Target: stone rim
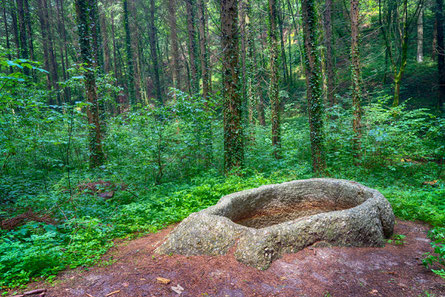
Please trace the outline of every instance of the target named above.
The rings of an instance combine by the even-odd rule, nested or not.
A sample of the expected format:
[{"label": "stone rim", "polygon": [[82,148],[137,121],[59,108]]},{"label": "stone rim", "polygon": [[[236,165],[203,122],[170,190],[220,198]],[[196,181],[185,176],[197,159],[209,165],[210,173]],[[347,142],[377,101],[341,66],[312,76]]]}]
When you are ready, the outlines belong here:
[{"label": "stone rim", "polygon": [[[333,179],[309,179],[288,182],[280,184],[268,185],[253,189],[230,194],[223,197],[215,205],[189,216],[172,231],[166,241],[155,251],[164,254],[175,253],[187,255],[198,255],[202,254],[213,255],[224,254],[228,252],[230,248],[236,245],[235,256],[240,262],[261,269],[267,269],[273,261],[284,253],[296,252],[308,246],[323,242],[329,245],[354,246],[383,246],[386,238],[392,235],[394,223],[394,216],[390,204],[380,192],[352,181]],[[248,227],[235,223],[232,219],[246,211],[250,211],[255,203],[261,203],[260,207],[284,199],[291,199],[292,191],[302,189],[308,199],[356,199],[356,206],[346,209],[321,213],[284,222],[260,229]],[[318,193],[305,193],[315,186],[319,186]],[[279,198],[271,199],[270,194],[282,195],[286,198]],[[330,188],[335,192],[326,194]],[[238,208],[245,205],[244,209]]]}]

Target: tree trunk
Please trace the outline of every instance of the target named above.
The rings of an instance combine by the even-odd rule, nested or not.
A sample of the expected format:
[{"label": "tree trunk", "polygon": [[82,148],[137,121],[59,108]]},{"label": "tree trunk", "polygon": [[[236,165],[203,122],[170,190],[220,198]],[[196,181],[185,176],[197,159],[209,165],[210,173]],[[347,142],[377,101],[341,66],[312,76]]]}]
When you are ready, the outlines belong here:
[{"label": "tree trunk", "polygon": [[110,53],[109,42],[108,38],[107,21],[105,16],[105,12],[99,14],[100,23],[101,29],[101,37],[103,42],[104,64],[104,73],[108,74],[111,70]]},{"label": "tree trunk", "polygon": [[31,18],[28,0],[24,0],[24,3],[25,21],[27,32],[27,36],[29,52],[29,57],[32,61],[35,58],[34,53],[33,36],[32,29]]},{"label": "tree trunk", "polygon": [[274,158],[279,159],[280,157],[281,144],[280,117],[280,109],[279,86],[279,74],[278,70],[279,62],[279,46],[277,36],[277,11],[276,0],[268,0],[269,10],[269,36],[270,58],[270,75],[269,96],[271,107],[272,142]]},{"label": "tree trunk", "polygon": [[[6,13],[6,2],[7,1],[3,2],[3,14],[4,26],[6,41],[6,48],[8,52],[7,56],[8,60],[12,60],[12,57],[10,51],[10,47],[9,34],[7,18]],[[10,71],[8,72],[13,73],[13,69],[10,65],[9,70]]]},{"label": "tree trunk", "polygon": [[424,8],[423,6],[420,10],[417,22],[417,62],[422,64],[423,60],[423,16]]},{"label": "tree trunk", "polygon": [[129,21],[128,4],[128,0],[123,0],[124,24],[126,38],[125,40],[127,60],[127,68],[128,66],[127,75],[127,84],[129,101],[131,105],[135,105],[136,103],[135,91],[134,76],[134,66],[132,46],[130,28]]},{"label": "tree trunk", "polygon": [[436,0],[436,9],[437,31],[437,49],[438,69],[439,89],[438,106],[439,110],[444,111],[445,95],[445,60],[444,37],[444,30],[443,25],[444,27],[443,4],[443,0]]},{"label": "tree trunk", "polygon": [[149,27],[149,39],[151,56],[153,64],[154,83],[156,99],[160,105],[164,104],[161,91],[160,75],[159,70],[159,66],[157,48],[156,26],[155,25],[155,5],[154,0],[150,0],[150,11],[149,16],[150,14]]},{"label": "tree trunk", "polygon": [[335,104],[334,89],[334,82],[335,78],[334,67],[334,60],[332,46],[333,41],[332,34],[332,21],[331,23],[332,15],[332,0],[326,0],[325,3],[324,20],[325,40],[326,56],[325,63],[327,78],[327,99],[328,103],[331,107]]},{"label": "tree trunk", "polygon": [[[198,20],[200,51],[201,70],[202,76],[202,96],[204,100],[205,108],[208,115],[210,115],[209,96],[209,73],[208,68],[209,68],[206,26],[207,25],[206,20],[206,4],[205,0],[198,0]],[[204,135],[205,147],[205,152],[206,158],[205,163],[207,167],[211,164],[213,158],[212,135],[212,123],[208,118],[205,123]]]},{"label": "tree trunk", "polygon": [[17,20],[17,16],[16,11],[17,13],[16,5],[14,1],[15,0],[10,0],[10,2],[8,2],[10,6],[10,10],[9,11],[11,16],[12,22],[12,30],[14,38],[14,42],[16,46],[16,57],[19,58],[20,56],[20,45],[19,32]]},{"label": "tree trunk", "polygon": [[223,105],[224,119],[224,167],[226,174],[233,169],[242,167],[244,159],[244,148],[243,135],[241,98],[239,92],[239,78],[238,63],[239,57],[238,38],[238,0],[221,0],[221,29],[222,35],[221,39],[222,57],[223,89],[224,101]]},{"label": "tree trunk", "polygon": [[323,121],[323,107],[321,77],[321,68],[318,49],[318,28],[317,13],[315,7],[315,0],[302,0],[302,5],[301,9],[302,17],[305,54],[304,53],[305,63],[306,81],[307,89],[308,111],[310,130],[310,135],[312,162],[312,170],[317,175],[322,175],[326,168],[324,148]]},{"label": "tree trunk", "polygon": [[169,16],[168,17],[170,28],[171,53],[172,59],[172,66],[171,64],[172,71],[172,75],[173,87],[177,89],[181,89],[181,78],[180,74],[179,55],[178,42],[177,33],[176,10],[175,0],[168,0],[168,12]]},{"label": "tree trunk", "polygon": [[186,2],[187,19],[188,41],[188,49],[190,65],[191,77],[191,91],[193,95],[199,92],[199,81],[197,59],[197,48],[196,41],[195,18],[195,0],[185,0]]},{"label": "tree trunk", "polygon": [[436,59],[437,43],[437,18],[436,16],[435,21],[433,27],[433,33],[432,46],[431,57],[433,61]]},{"label": "tree trunk", "polygon": [[209,86],[208,63],[208,51],[207,47],[206,28],[206,10],[204,0],[198,0],[198,18],[199,26],[198,24],[199,32],[200,54],[201,69],[202,79],[202,95],[204,99],[207,99],[209,94]]},{"label": "tree trunk", "polygon": [[102,143],[102,129],[100,119],[100,112],[96,87],[96,80],[93,68],[97,67],[97,63],[94,59],[94,51],[98,51],[99,49],[92,46],[91,40],[94,40],[94,34],[97,34],[97,30],[94,29],[93,21],[98,17],[90,13],[95,10],[90,6],[94,5],[96,0],[75,0],[76,13],[77,17],[77,23],[82,62],[86,64],[85,81],[86,94],[89,105],[87,108],[87,113],[89,125],[89,135],[90,167],[94,168],[102,165],[104,161],[104,155]]},{"label": "tree trunk", "polygon": [[[45,14],[44,9],[45,11],[45,6],[43,2],[43,0],[38,0],[39,14],[38,12],[39,18],[41,31],[42,45],[44,57],[44,68],[47,72],[47,90],[51,90],[52,86],[51,81],[51,71],[49,54],[48,43],[48,35]],[[49,104],[54,106],[54,101],[52,96],[50,96]]]},{"label": "tree trunk", "polygon": [[245,23],[247,39],[247,52],[246,67],[247,83],[248,117],[250,125],[255,125],[254,113],[254,109],[257,104],[258,94],[259,94],[258,90],[259,80],[256,62],[255,34],[255,31],[253,23],[251,7],[251,0],[245,0]]},{"label": "tree trunk", "polygon": [[[20,58],[25,59],[29,59],[28,43],[27,38],[28,34],[27,33],[25,19],[24,0],[16,0],[19,24],[20,52]],[[29,68],[25,67],[24,70],[25,75],[29,75]]]},{"label": "tree trunk", "polygon": [[51,81],[50,79],[52,89],[56,91],[57,104],[60,105],[61,103],[60,99],[60,95],[58,91],[59,87],[58,82],[58,73],[57,68],[56,55],[54,49],[53,37],[53,33],[51,29],[53,24],[50,24],[49,11],[49,7],[46,0],[42,0],[44,8],[43,9],[44,14],[47,37],[49,60],[50,73]]},{"label": "tree trunk", "polygon": [[[62,72],[63,80],[65,81],[68,79],[69,75],[67,70],[69,67],[68,61],[67,42],[66,30],[64,20],[65,16],[64,15],[64,8],[62,0],[56,0],[56,5],[58,22],[58,30],[61,37],[59,41],[60,52],[61,56],[62,68]],[[71,91],[69,86],[65,86],[63,94],[63,98],[65,103],[70,103],[71,99],[70,100]]]},{"label": "tree trunk", "polygon": [[[276,16],[276,21],[275,27],[278,23],[279,33],[280,33],[281,55],[281,63],[283,74],[284,81],[289,87],[289,80],[287,68],[287,60],[285,50],[285,44],[283,26],[284,18],[284,14],[280,10],[277,5],[278,4],[275,4]],[[274,0],[275,3],[278,0]]]},{"label": "tree trunk", "polygon": [[353,129],[354,133],[353,144],[355,163],[358,164],[360,163],[361,155],[361,139],[362,135],[361,128],[361,76],[360,57],[359,50],[359,0],[351,0],[351,10],[350,14],[351,20],[351,61],[352,75],[351,79],[352,85],[352,97],[353,113],[354,117],[353,122]]}]

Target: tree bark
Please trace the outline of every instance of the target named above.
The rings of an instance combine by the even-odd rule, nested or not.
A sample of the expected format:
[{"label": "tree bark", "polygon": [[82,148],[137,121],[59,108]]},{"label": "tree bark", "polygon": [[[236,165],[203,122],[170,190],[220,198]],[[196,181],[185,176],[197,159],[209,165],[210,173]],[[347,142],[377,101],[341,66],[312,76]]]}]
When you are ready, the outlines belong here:
[{"label": "tree bark", "polygon": [[325,63],[327,78],[327,99],[328,103],[331,107],[335,104],[334,89],[335,72],[334,71],[334,61],[332,45],[333,41],[332,32],[332,21],[331,23],[332,15],[332,0],[325,0],[324,22],[323,22],[325,33],[325,40],[326,56]]},{"label": "tree bark", "polygon": [[87,108],[87,113],[89,125],[89,136],[90,164],[90,168],[94,168],[102,165],[104,161],[104,155],[102,143],[102,130],[100,118],[100,112],[96,87],[95,71],[91,69],[97,67],[97,61],[94,60],[94,52],[100,49],[93,47],[94,43],[89,41],[94,40],[94,36],[97,32],[92,24],[93,20],[97,19],[97,16],[91,14],[93,5],[96,0],[75,0],[75,4],[77,19],[77,23],[82,62],[86,64],[85,79],[84,78],[87,98],[90,105]]},{"label": "tree bark", "polygon": [[155,21],[155,5],[154,0],[150,0],[150,9],[149,16],[150,14],[149,25],[149,39],[151,56],[153,65],[154,83],[156,99],[160,105],[164,104],[161,91],[160,74],[159,69],[159,65],[157,49],[157,41]]},{"label": "tree bark", "polygon": [[193,95],[199,92],[199,80],[197,60],[197,56],[198,56],[197,52],[198,50],[196,42],[195,17],[195,0],[185,0],[186,2],[187,19],[188,41],[188,50],[190,63],[191,79],[191,91]]},{"label": "tree bark", "polygon": [[239,38],[238,33],[238,0],[221,0],[221,29],[222,35],[221,39],[222,55],[223,90],[224,98],[223,108],[224,116],[224,168],[226,173],[235,168],[239,168],[243,166],[244,156],[244,148],[243,135],[241,98],[239,92],[239,72],[238,67],[239,53],[238,42]]},{"label": "tree bark", "polygon": [[[25,18],[24,0],[16,0],[17,6],[17,10],[19,23],[20,53],[22,59],[29,59],[28,43],[27,38],[28,34],[27,34]],[[25,67],[24,70],[25,75],[29,75],[30,71],[29,72],[29,68]]]},{"label": "tree bark", "polygon": [[178,42],[177,33],[176,10],[176,5],[175,0],[168,0],[168,10],[169,14],[168,18],[170,27],[170,34],[172,65],[171,64],[172,71],[172,75],[173,87],[177,89],[181,89],[181,78],[180,74],[179,55]]},{"label": "tree bark", "polygon": [[422,64],[424,56],[423,51],[423,16],[424,8],[423,6],[420,10],[417,22],[417,62]]},{"label": "tree bark", "polygon": [[444,30],[443,25],[444,27],[443,4],[443,0],[436,0],[436,9],[437,31],[437,49],[438,69],[439,91],[438,102],[438,106],[439,110],[444,111],[445,95],[445,59],[444,36]]},{"label": "tree bark", "polygon": [[[281,62],[282,69],[283,73],[283,77],[284,81],[288,86],[289,88],[289,78],[287,64],[287,60],[285,50],[284,30],[283,29],[284,15],[281,10],[281,9],[278,8],[277,4],[275,4],[276,16],[276,22],[278,26],[279,30],[280,36]],[[278,0],[274,0],[274,2],[276,1]]]},{"label": "tree bark", "polygon": [[17,58],[20,57],[20,45],[19,32],[17,20],[17,16],[16,11],[17,11],[15,2],[13,1],[15,0],[10,0],[10,2],[8,2],[10,5],[10,9],[9,11],[11,16],[12,22],[12,29],[14,38],[14,42],[16,46],[16,53]]},{"label": "tree bark", "polygon": [[431,53],[431,59],[434,61],[436,59],[437,43],[437,17],[436,17],[434,22],[433,29],[432,50]]},{"label": "tree bark", "polygon": [[24,5],[25,21],[27,32],[27,37],[29,52],[29,57],[32,61],[35,58],[34,53],[33,36],[32,29],[31,18],[28,0],[24,0]]},{"label": "tree bark", "polygon": [[[11,47],[10,49],[9,32],[7,19],[6,10],[6,1],[4,1],[3,4],[3,16],[4,26],[6,41],[6,48],[8,52],[7,56],[8,60],[12,60],[11,51],[10,53]],[[13,73],[13,69],[10,65],[9,70],[10,71],[8,72]]]},{"label": "tree bark", "polygon": [[352,75],[351,79],[352,85],[352,101],[354,118],[353,119],[353,132],[354,130],[353,146],[355,163],[359,165],[361,157],[361,139],[362,135],[361,128],[361,116],[362,112],[361,107],[361,70],[360,66],[359,43],[359,0],[351,0],[351,9],[350,13],[351,21],[351,61]]},{"label": "tree bark", "polygon": [[128,4],[128,0],[123,0],[124,26],[126,38],[125,41],[125,46],[127,58],[127,68],[128,66],[127,75],[127,81],[128,85],[127,87],[128,91],[129,101],[131,105],[135,105],[136,103],[134,77],[134,66],[132,46],[130,28],[129,21]]},{"label": "tree bark", "polygon": [[279,73],[278,69],[279,65],[279,47],[277,35],[277,11],[276,0],[268,0],[269,10],[269,36],[270,58],[270,75],[269,96],[271,107],[271,115],[272,137],[273,154],[276,159],[280,159],[281,142],[280,119],[280,109],[279,86]]},{"label": "tree bark", "polygon": [[311,153],[312,163],[312,170],[317,175],[322,175],[326,168],[324,148],[323,121],[323,107],[321,77],[321,68],[318,50],[318,27],[317,13],[315,9],[315,0],[302,0],[302,4],[301,9],[302,17],[305,53],[304,54],[307,91],[308,111],[310,130]]}]

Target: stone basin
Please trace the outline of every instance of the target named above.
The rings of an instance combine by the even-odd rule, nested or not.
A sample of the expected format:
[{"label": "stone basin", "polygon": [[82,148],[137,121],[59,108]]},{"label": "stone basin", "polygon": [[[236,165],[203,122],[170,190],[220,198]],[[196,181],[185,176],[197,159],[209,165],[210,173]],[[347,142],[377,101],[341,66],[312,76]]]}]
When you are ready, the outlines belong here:
[{"label": "stone basin", "polygon": [[222,197],[216,205],[192,214],[178,225],[169,235],[164,243],[156,249],[157,253],[168,254],[173,253],[187,255],[221,255],[233,250],[237,260],[245,264],[261,269],[267,269],[273,261],[285,253],[293,253],[309,246],[351,246],[355,247],[372,246],[383,246],[386,238],[392,236],[394,224],[394,214],[388,201],[380,192],[352,181],[333,179],[309,179],[264,186],[254,189],[238,192]]}]

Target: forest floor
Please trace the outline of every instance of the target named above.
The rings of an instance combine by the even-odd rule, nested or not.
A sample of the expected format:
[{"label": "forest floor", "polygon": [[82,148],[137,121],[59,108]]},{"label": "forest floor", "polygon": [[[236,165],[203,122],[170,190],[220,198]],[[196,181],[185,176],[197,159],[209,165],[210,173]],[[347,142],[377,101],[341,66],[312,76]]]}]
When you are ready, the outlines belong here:
[{"label": "forest floor", "polygon": [[[69,270],[58,276],[51,284],[40,282],[31,284],[26,290],[47,288],[45,297],[78,296],[96,297],[179,296],[173,289],[186,296],[342,296],[445,296],[445,280],[425,268],[421,262],[424,253],[432,251],[427,235],[428,225],[422,223],[397,220],[394,233],[406,235],[402,243],[391,243],[382,248],[349,248],[345,247],[315,248],[310,247],[293,254],[287,254],[272,263],[271,267],[265,271],[260,271],[237,262],[232,254],[220,256],[201,256],[159,255],[153,253],[154,249],[161,244],[174,226],[169,227],[158,232],[134,240],[118,243],[104,257],[102,264],[89,268]],[[170,280],[167,285],[159,281],[158,276]]]}]

